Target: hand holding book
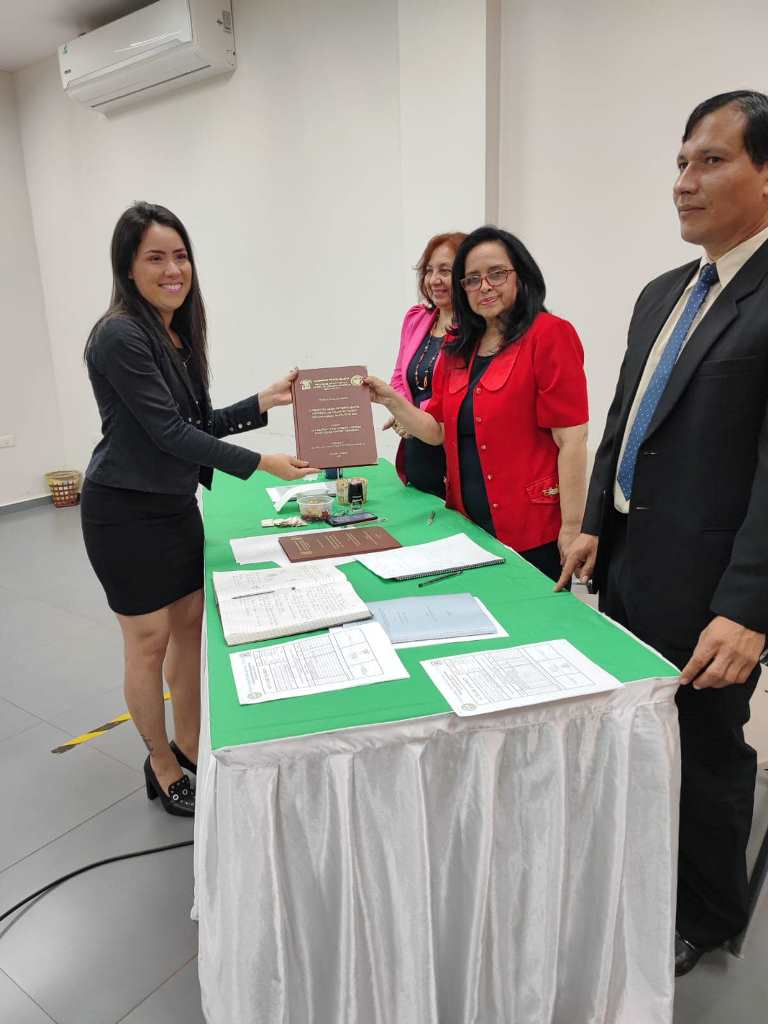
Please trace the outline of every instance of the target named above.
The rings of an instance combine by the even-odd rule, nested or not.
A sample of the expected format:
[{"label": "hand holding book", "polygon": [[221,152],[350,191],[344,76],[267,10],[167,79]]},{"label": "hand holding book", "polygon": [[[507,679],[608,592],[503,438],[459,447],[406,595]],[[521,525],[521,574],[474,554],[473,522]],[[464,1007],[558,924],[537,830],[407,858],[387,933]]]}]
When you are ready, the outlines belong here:
[{"label": "hand holding book", "polygon": [[298,373],[298,368],[293,368],[286,376],[273,383],[258,393],[259,408],[262,413],[267,412],[270,408],[292,404],[292,393],[293,383]]},{"label": "hand holding book", "polygon": [[298,459],[293,456],[283,453],[278,454],[262,454],[258,469],[285,480],[293,480],[302,478],[320,471],[316,468],[310,467],[306,461]]}]

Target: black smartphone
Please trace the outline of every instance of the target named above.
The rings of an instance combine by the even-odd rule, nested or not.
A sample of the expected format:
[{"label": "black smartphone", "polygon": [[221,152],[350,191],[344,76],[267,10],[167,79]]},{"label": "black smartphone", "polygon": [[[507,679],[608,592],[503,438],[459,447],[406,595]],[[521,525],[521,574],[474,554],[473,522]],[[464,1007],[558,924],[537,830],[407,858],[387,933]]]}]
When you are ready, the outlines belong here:
[{"label": "black smartphone", "polygon": [[333,526],[343,526],[376,520],[378,517],[374,514],[364,511],[362,512],[355,512],[344,514],[331,515],[328,520],[328,523]]}]

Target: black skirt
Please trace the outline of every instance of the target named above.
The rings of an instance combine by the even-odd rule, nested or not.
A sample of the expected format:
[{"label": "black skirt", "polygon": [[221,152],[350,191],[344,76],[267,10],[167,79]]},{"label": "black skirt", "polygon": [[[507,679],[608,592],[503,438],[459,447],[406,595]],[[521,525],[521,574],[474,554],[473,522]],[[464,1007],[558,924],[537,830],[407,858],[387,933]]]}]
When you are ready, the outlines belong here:
[{"label": "black skirt", "polygon": [[96,574],[104,589],[110,609],[119,614],[136,615],[153,612],[201,588],[203,584],[203,527],[195,496],[152,493],[105,486],[86,479],[81,493],[81,521],[86,551]]},{"label": "black skirt", "polygon": [[446,466],[444,448],[440,446],[429,445],[414,437],[405,438],[404,450],[406,478],[409,484],[424,492],[432,494],[444,500],[445,496],[445,480]]}]

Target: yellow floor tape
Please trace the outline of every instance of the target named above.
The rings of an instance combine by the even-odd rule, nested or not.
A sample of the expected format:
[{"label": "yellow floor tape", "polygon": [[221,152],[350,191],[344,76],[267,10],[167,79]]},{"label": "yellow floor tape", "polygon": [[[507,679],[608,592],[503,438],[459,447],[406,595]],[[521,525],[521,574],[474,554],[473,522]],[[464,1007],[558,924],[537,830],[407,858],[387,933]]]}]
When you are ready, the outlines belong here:
[{"label": "yellow floor tape", "polygon": [[[126,712],[118,716],[88,732],[84,733],[69,741],[51,750],[51,753],[58,754],[63,753],[91,740],[99,737],[124,722],[132,720],[130,713]],[[166,701],[171,699],[171,694],[165,691],[163,695]]]}]

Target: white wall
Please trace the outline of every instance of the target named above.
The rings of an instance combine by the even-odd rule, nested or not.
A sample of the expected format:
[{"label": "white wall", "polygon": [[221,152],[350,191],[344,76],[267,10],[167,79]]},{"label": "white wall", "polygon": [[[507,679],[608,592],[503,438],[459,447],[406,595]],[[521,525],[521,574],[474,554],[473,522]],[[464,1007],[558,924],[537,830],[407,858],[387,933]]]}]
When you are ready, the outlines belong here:
[{"label": "white wall", "polygon": [[[98,417],[80,357],[89,328],[106,306],[109,291],[108,240],[119,213],[138,197],[165,204],[178,213],[191,232],[210,318],[214,402],[224,405],[269,382],[289,367],[367,362],[372,372],[389,376],[395,358],[403,312],[416,298],[413,266],[429,234],[454,227],[470,228],[485,218],[485,2],[449,0],[440,12],[424,0],[329,0],[320,6],[309,0],[267,0],[236,5],[237,70],[230,78],[214,80],[104,119],[63,96],[54,57],[15,74],[21,130],[68,461],[83,468],[98,436]],[[243,438],[243,442],[266,451],[293,449],[291,411],[276,410],[268,430]],[[456,117],[470,125],[471,146],[456,148]],[[395,437],[381,434],[381,454],[391,454]]]},{"label": "white wall", "polygon": [[[117,215],[136,197],[163,202],[178,212],[191,229],[210,316],[214,399],[221,405],[272,379],[289,366],[360,360],[384,376],[391,369],[403,308],[416,299],[412,267],[429,234],[495,219],[498,186],[498,221],[522,236],[544,268],[550,308],[574,321],[585,343],[592,398],[592,445],[598,441],[619,366],[633,300],[648,278],[694,255],[680,240],[670,196],[674,159],[685,116],[699,99],[735,87],[768,88],[763,52],[768,10],[755,0],[738,0],[726,9],[710,0],[621,4],[600,0],[579,4],[556,0],[446,0],[440,8],[424,0],[267,1],[237,5],[237,73],[151,102],[106,120],[63,97],[54,57],[13,75],[17,99],[16,125],[9,76],[0,76],[0,169],[6,186],[0,198],[3,314],[0,433],[16,433],[19,447],[0,452],[0,503],[43,492],[41,472],[60,464],[83,467],[98,436],[98,418],[80,356],[87,331],[108,300],[108,240]],[[242,440],[265,450],[291,449],[291,413],[278,409],[268,430]],[[41,306],[18,141],[20,131],[45,305]],[[381,435],[381,452],[391,453],[391,435]],[[499,131],[495,118],[498,63]]]},{"label": "white wall", "polygon": [[0,72],[0,258],[0,434],[16,436],[16,447],[0,449],[0,505],[48,493],[43,473],[59,467],[65,451],[61,443],[61,427],[45,319],[28,193],[26,185],[11,75]]},{"label": "white wall", "polygon": [[498,123],[487,124],[488,92],[486,77],[488,40],[499,35],[498,0],[443,0],[439,5],[423,0],[399,0],[400,141],[402,172],[402,215],[404,246],[409,266],[403,268],[412,295],[412,268],[427,239],[438,233],[455,230],[469,232],[487,219],[489,206],[496,202],[495,190],[487,187],[486,170],[497,165]]},{"label": "white wall", "polygon": [[599,441],[626,342],[627,325],[637,294],[648,280],[695,257],[701,252],[681,241],[671,195],[677,150],[688,113],[701,99],[739,87],[768,91],[765,43],[768,33],[768,6],[758,0],[737,0],[727,5],[707,0],[651,0],[645,3],[617,3],[613,0],[572,3],[561,0],[503,0],[501,107],[501,223],[522,238],[541,265],[547,282],[549,309],[573,321],[585,342],[592,408],[591,446]]}]

